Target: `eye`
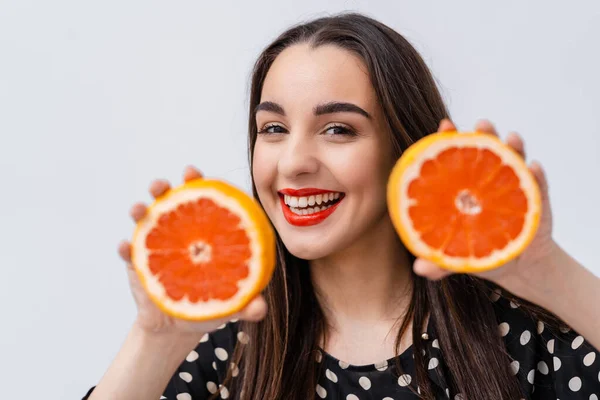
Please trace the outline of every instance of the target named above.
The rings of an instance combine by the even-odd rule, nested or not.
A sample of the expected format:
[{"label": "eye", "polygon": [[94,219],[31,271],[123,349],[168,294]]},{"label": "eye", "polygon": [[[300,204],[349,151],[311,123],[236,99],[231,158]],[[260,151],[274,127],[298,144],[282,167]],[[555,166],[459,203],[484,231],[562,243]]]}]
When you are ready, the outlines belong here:
[{"label": "eye", "polygon": [[327,128],[325,132],[328,135],[336,136],[339,135],[345,135],[354,136],[356,135],[355,131],[350,128],[343,125],[341,125],[335,124],[337,125],[332,125]]},{"label": "eye", "polygon": [[261,129],[256,133],[261,134],[277,134],[286,133],[286,129],[282,126],[277,124],[267,124]]}]

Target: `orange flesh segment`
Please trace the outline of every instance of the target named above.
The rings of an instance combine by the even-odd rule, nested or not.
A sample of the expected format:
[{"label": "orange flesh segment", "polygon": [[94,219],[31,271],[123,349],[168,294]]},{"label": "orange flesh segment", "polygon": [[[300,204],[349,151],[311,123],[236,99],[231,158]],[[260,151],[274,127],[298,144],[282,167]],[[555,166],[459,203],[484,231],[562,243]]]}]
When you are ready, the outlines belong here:
[{"label": "orange flesh segment", "polygon": [[239,217],[207,198],[201,198],[196,200],[181,204],[175,209],[162,215],[146,238],[145,244],[149,252],[148,263],[151,273],[157,276],[166,291],[167,296],[178,302],[186,296],[192,303],[203,302],[213,299],[226,300],[234,296],[238,290],[237,282],[248,277],[249,271],[248,263],[251,257],[250,240],[245,232],[240,226],[241,221]]},{"label": "orange flesh segment", "polygon": [[408,212],[415,230],[420,233],[421,239],[430,247],[441,251],[448,256],[465,258],[472,256],[478,258],[488,256],[495,250],[500,250],[517,237],[524,227],[528,204],[525,194],[521,188],[519,179],[512,168],[502,163],[502,159],[488,149],[481,149],[474,147],[450,147],[437,155],[434,159],[426,160],[421,167],[419,176],[408,185],[408,197],[415,203],[409,207]]}]

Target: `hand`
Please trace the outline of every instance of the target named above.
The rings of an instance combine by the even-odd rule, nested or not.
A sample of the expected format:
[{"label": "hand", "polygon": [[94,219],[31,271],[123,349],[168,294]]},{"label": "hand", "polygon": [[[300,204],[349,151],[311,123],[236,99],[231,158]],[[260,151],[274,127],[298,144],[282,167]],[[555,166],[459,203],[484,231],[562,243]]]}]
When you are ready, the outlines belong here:
[{"label": "hand", "polygon": [[[131,263],[130,243],[124,240],[119,246],[119,253],[121,257],[127,264],[127,273],[132,293],[138,309],[136,324],[143,330],[150,333],[189,333],[202,335],[215,330],[222,324],[232,319],[241,319],[251,321],[258,321],[265,316],[267,307],[263,297],[259,295],[251,301],[245,309],[232,316],[211,321],[197,322],[191,322],[171,317],[163,313],[152,301],[145,292]],[[150,193],[155,199],[171,188],[169,182],[162,180],[155,180],[150,186]],[[131,210],[131,216],[136,223],[144,217],[148,207],[142,203],[136,203]],[[192,167],[187,167],[184,173],[184,181],[192,180],[202,176],[200,172]]]},{"label": "hand", "polygon": [[[522,289],[528,285],[523,285],[524,282],[530,282],[536,279],[539,274],[543,274],[543,270],[548,261],[555,253],[559,251],[558,247],[552,238],[552,216],[548,192],[548,186],[544,172],[540,164],[533,162],[529,167],[539,186],[542,203],[540,223],[534,239],[519,257],[496,269],[479,273],[474,273],[474,275],[487,279],[522,297],[527,297]],[[442,279],[454,272],[443,269],[431,262],[423,259],[417,259],[414,264],[414,270],[417,274],[433,280]],[[526,155],[523,140],[515,133],[510,133],[505,142],[525,159]],[[476,123],[475,130],[481,132],[499,136],[491,122],[484,120]],[[455,131],[457,127],[450,121],[446,119],[441,121],[438,131]]]}]

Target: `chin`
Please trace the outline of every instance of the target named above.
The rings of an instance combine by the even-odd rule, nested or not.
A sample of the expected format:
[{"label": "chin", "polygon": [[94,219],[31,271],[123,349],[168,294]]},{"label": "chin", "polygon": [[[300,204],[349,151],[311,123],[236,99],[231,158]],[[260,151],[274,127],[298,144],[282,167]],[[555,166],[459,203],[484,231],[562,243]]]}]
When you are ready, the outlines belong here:
[{"label": "chin", "polygon": [[337,235],[330,231],[325,237],[322,231],[311,234],[304,234],[293,232],[283,232],[280,236],[285,247],[295,257],[309,261],[325,258],[337,252],[346,246],[348,237],[341,232]]}]

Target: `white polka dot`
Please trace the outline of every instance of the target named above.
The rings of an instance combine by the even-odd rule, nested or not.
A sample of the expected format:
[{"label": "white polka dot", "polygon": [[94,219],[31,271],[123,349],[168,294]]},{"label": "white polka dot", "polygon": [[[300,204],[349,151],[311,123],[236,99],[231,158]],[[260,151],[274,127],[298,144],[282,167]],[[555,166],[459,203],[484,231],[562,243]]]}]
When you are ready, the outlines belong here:
[{"label": "white polka dot", "polygon": [[518,308],[520,306],[517,302],[511,301],[510,302],[510,307],[514,309]]},{"label": "white polka dot", "polygon": [[369,378],[363,376],[359,379],[359,383],[363,389],[368,390],[371,388],[371,382],[369,379]]},{"label": "white polka dot", "polygon": [[339,361],[339,364],[340,368],[345,369],[347,369],[349,366],[349,364],[343,361]]},{"label": "white polka dot", "polygon": [[578,377],[573,377],[569,382],[569,388],[574,392],[576,392],[580,390],[582,386],[582,382],[580,378]]},{"label": "white polka dot", "polygon": [[394,399],[390,397],[386,397],[381,400],[394,400]]},{"label": "white polka dot", "polygon": [[226,350],[222,348],[219,347],[214,350],[216,356],[219,360],[223,361],[227,360],[228,356],[228,354]]},{"label": "white polka dot", "polygon": [[325,373],[326,377],[331,381],[335,383],[339,382],[338,381],[337,375],[329,369],[327,369]]},{"label": "white polka dot", "polygon": [[216,372],[217,368],[216,361],[215,363],[213,360],[212,365],[212,367]]},{"label": "white polka dot", "polygon": [[227,387],[222,386],[220,390],[220,394],[222,399],[227,399],[229,396],[229,392],[227,388]]},{"label": "white polka dot", "polygon": [[404,387],[409,386],[412,380],[412,379],[411,375],[407,374],[402,374],[398,379],[398,384],[399,386]]},{"label": "white polka dot", "polygon": [[445,391],[447,397],[450,398],[450,392],[448,388],[446,388]]},{"label": "white polka dot", "polygon": [[230,320],[230,322],[235,323],[239,321],[239,319],[235,318],[237,319],[234,319]]},{"label": "white polka dot", "polygon": [[520,339],[520,343],[521,345],[525,345],[530,342],[531,337],[531,333],[527,330],[526,330],[521,334]]},{"label": "white polka dot", "polygon": [[593,364],[596,358],[596,356],[595,352],[590,352],[584,357],[583,361],[584,365],[589,367],[590,366]]},{"label": "white polka dot", "polygon": [[209,334],[207,333],[208,334],[204,334],[200,340],[200,343],[204,343],[208,341],[209,339]]},{"label": "white polka dot", "polygon": [[512,362],[511,361],[510,367],[512,374],[515,375],[518,373],[520,367],[520,363],[516,360]]},{"label": "white polka dot", "polygon": [[508,323],[504,322],[500,324],[499,325],[499,332],[502,337],[503,337],[507,335],[510,329],[510,327]]},{"label": "white polka dot", "polygon": [[249,341],[249,335],[242,331],[239,331],[237,335],[238,341],[242,343],[243,344],[247,344]]},{"label": "white polka dot", "polygon": [[530,370],[527,376],[527,381],[531,384],[535,383],[534,382],[535,376],[535,369],[531,369],[533,370]]},{"label": "white polka dot", "polygon": [[540,321],[538,321],[537,326],[537,333],[540,334],[544,331],[544,323]]},{"label": "white polka dot", "polygon": [[210,381],[208,381],[206,385],[207,389],[211,394],[215,394],[217,391],[217,386],[214,382]]},{"label": "white polka dot", "polygon": [[554,371],[558,371],[559,370],[561,366],[561,362],[559,358],[557,357],[553,357],[553,363]]},{"label": "white polka dot", "polygon": [[190,394],[186,393],[181,393],[176,396],[176,399],[179,400],[192,400],[192,398]]},{"label": "white polka dot", "polygon": [[592,394],[589,396],[589,400],[598,400],[598,398],[596,394]]},{"label": "white polka dot", "polygon": [[318,384],[317,383],[316,389],[316,393],[317,393],[319,397],[324,398],[327,396],[327,392],[323,387]]},{"label": "white polka dot", "polygon": [[374,364],[374,366],[377,370],[381,372],[386,370],[388,368],[388,364],[387,360],[385,360],[376,364]]},{"label": "white polka dot", "polygon": [[317,350],[315,354],[315,360],[317,363],[321,363],[322,359],[322,354],[320,350]]},{"label": "white polka dot", "polygon": [[226,327],[226,323],[223,324],[217,327],[219,328],[216,329],[224,329]]},{"label": "white polka dot", "polygon": [[497,288],[493,290],[490,296],[492,302],[496,302],[500,297],[501,296],[501,292],[499,288],[498,290]]},{"label": "white polka dot", "polygon": [[571,345],[572,349],[576,349],[580,347],[583,343],[584,342],[584,338],[581,336],[577,336],[573,341]]},{"label": "white polka dot", "polygon": [[239,370],[238,366],[234,363],[232,363],[234,362],[230,363],[230,367],[232,371],[232,376],[234,377],[238,376],[239,372]]},{"label": "white polka dot", "polygon": [[564,333],[568,333],[570,330],[570,328],[565,326],[566,327],[561,327],[559,328],[560,332]]},{"label": "white polka dot", "polygon": [[184,381],[188,383],[190,383],[192,380],[192,376],[190,373],[186,372],[181,372],[180,374],[179,372],[179,377]]},{"label": "white polka dot", "polygon": [[430,370],[435,368],[439,365],[439,361],[438,359],[434,357],[429,362],[428,369]]},{"label": "white polka dot", "polygon": [[550,354],[554,354],[555,339],[550,339],[552,340],[548,341],[547,346],[548,351]]},{"label": "white polka dot", "polygon": [[432,347],[437,348],[439,349],[440,347],[439,348],[439,343],[438,339],[435,339],[432,343]]},{"label": "white polka dot", "polygon": [[420,394],[421,394],[420,387],[421,386],[417,386],[417,393]]},{"label": "white polka dot", "polygon": [[547,375],[549,371],[548,365],[543,361],[540,361],[537,366],[538,370],[544,375]]},{"label": "white polka dot", "polygon": [[600,371],[598,375],[598,379],[600,382]]},{"label": "white polka dot", "polygon": [[199,356],[197,352],[194,350],[192,350],[188,355],[186,358],[186,361],[191,362],[193,362],[197,360]]},{"label": "white polka dot", "polygon": [[353,394],[349,394],[348,396],[347,394],[346,400],[359,400],[359,397]]}]

